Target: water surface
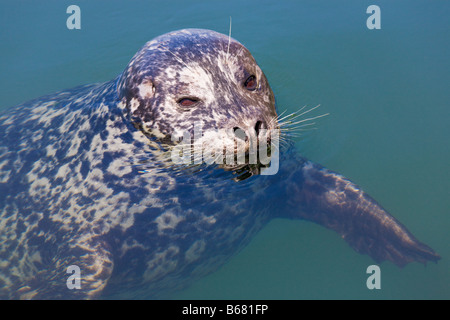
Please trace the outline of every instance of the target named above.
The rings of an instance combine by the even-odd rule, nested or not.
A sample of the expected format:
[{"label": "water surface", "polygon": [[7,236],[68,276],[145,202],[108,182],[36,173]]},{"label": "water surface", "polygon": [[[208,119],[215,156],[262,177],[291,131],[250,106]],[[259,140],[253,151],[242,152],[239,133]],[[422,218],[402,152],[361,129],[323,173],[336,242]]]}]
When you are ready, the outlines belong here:
[{"label": "water surface", "polygon": [[232,35],[250,50],[266,74],[277,98],[278,110],[292,112],[303,106],[322,105],[314,114],[331,113],[316,123],[316,127],[296,143],[298,150],[307,157],[345,175],[358,184],[404,224],[416,237],[436,250],[443,258],[438,264],[412,264],[401,269],[390,263],[381,263],[382,289],[371,291],[366,288],[366,267],[374,263],[369,257],[357,254],[336,234],[312,223],[275,219],[241,252],[222,268],[174,297],[192,299],[450,299],[449,231],[450,227],[450,112],[449,103],[450,65],[450,28],[448,23],[450,1],[376,1],[381,10],[381,30],[368,30],[366,9],[373,1],[90,1],[77,1],[82,13],[81,30],[68,30],[66,9],[72,1],[3,1],[0,5],[0,110],[36,97],[82,84],[107,81],[118,75],[137,50],[147,41],[165,32],[190,27],[211,29],[227,34],[232,16]]}]

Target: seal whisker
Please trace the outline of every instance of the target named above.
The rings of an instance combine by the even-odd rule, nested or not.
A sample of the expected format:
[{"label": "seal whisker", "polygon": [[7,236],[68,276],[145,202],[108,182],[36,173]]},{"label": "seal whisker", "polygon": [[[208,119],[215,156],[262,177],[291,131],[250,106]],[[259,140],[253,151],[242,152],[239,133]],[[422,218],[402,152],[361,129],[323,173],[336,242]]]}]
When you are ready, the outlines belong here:
[{"label": "seal whisker", "polygon": [[302,113],[302,112],[307,106],[305,105],[298,110],[291,113],[281,118],[279,117],[278,121],[284,121],[288,119],[290,120],[295,119],[303,115],[308,112],[312,111],[314,109],[320,107],[318,106],[317,106],[309,110]]},{"label": "seal whisker", "polygon": [[282,123],[280,126],[280,130],[283,131],[294,129],[300,128],[313,125],[317,124],[314,122],[310,122],[312,123],[308,123],[302,124],[298,126],[292,126],[292,124],[290,123]]},{"label": "seal whisker", "polygon": [[[297,111],[290,114],[281,119],[277,120],[280,122],[284,121],[286,118],[290,118],[286,121],[291,121],[300,117],[316,109],[320,106],[320,104],[310,109],[303,112],[302,111],[307,107],[305,106],[303,107]],[[291,118],[288,117],[292,116],[291,117]]]},{"label": "seal whisker", "polygon": [[287,110],[285,110],[279,115],[277,115],[271,118],[268,122],[268,127],[276,126],[275,125],[275,123],[279,121],[280,116],[281,116],[285,113],[286,113]]},{"label": "seal whisker", "polygon": [[311,127],[317,124],[313,121],[323,117],[329,115],[328,113],[303,119],[300,118],[305,115],[318,108],[320,104],[316,106],[305,111],[306,106],[301,107],[300,109],[295,112],[282,116],[282,113],[278,118],[278,125],[280,132],[282,138],[287,140],[300,138],[303,134],[301,132],[309,131],[318,129],[315,127]]},{"label": "seal whisker", "polygon": [[289,122],[285,124],[287,125],[294,125],[306,122],[307,121],[309,121],[324,117],[329,115],[329,113],[325,113],[327,114],[324,114],[317,116],[305,119],[300,120],[295,122]]},{"label": "seal whisker", "polygon": [[284,116],[282,115],[285,114],[287,110],[283,111],[277,118],[278,122],[283,121],[287,118],[292,116],[292,117],[296,115],[298,113],[302,111],[306,106],[305,106],[300,109],[296,111],[291,113]]},{"label": "seal whisker", "polygon": [[289,139],[287,138],[287,134],[283,133],[281,135],[277,135],[279,136],[275,139],[275,142],[278,142],[283,148],[283,145],[285,145],[289,143]]},{"label": "seal whisker", "polygon": [[167,48],[163,48],[167,51],[173,55],[177,60],[179,62],[182,64],[183,64],[192,72],[193,72],[195,71],[191,69],[185,62],[169,49]]},{"label": "seal whisker", "polygon": [[[301,137],[302,135],[301,133],[297,132],[285,132],[284,135],[284,137]],[[307,131],[313,130],[318,128],[312,128]]]},{"label": "seal whisker", "polygon": [[285,136],[293,136],[293,134],[303,135],[304,132],[307,132],[312,130],[316,130],[319,128],[315,127],[301,128],[297,128],[293,127],[295,128],[284,128],[284,130],[280,130],[280,133]]}]

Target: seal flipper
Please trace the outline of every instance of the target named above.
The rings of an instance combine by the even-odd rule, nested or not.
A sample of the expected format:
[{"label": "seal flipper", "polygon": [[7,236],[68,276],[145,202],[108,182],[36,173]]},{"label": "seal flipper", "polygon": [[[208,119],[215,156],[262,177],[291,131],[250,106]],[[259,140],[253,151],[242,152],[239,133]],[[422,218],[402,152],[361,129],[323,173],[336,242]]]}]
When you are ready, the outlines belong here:
[{"label": "seal flipper", "polygon": [[[56,255],[54,259],[51,267],[42,270],[26,282],[21,282],[20,287],[13,288],[14,293],[11,299],[20,299],[25,300],[32,299],[39,300],[43,299],[47,300],[64,299],[95,299],[100,295],[112,273],[113,265],[110,252],[105,247],[102,242],[97,242],[89,241],[89,244],[83,243],[72,243],[70,250],[65,246],[59,249],[60,254]],[[70,272],[69,266],[75,266],[79,267],[80,275],[80,287],[67,285],[76,274]]]},{"label": "seal flipper", "polygon": [[436,262],[441,258],[434,250],[419,241],[397,220],[388,213],[369,196],[350,181],[344,177],[309,161],[305,161],[302,166],[293,172],[287,182],[287,189],[289,193],[288,214],[293,218],[299,218],[315,222],[339,233],[357,252],[371,256],[377,262],[389,260],[402,267],[408,263],[416,261],[424,264],[428,261]]}]

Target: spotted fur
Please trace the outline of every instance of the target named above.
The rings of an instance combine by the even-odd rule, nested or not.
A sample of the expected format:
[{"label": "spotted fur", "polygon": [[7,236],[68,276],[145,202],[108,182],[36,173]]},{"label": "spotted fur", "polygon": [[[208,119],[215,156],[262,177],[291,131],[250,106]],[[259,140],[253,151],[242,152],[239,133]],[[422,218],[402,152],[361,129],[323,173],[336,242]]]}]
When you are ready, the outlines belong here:
[{"label": "spotted fur", "polygon": [[[270,131],[276,127],[275,99],[266,78],[247,49],[237,41],[231,40],[228,54],[228,37],[209,30],[188,29],[166,34],[147,43],[133,58],[119,77],[106,83],[83,86],[37,99],[8,110],[0,119],[0,298],[20,299],[96,298],[100,297],[159,298],[216,269],[247,243],[264,224],[275,216],[309,219],[336,230],[358,251],[369,254],[377,260],[389,259],[400,265],[412,261],[438,260],[438,256],[429,248],[417,242],[397,221],[383,219],[390,216],[356,186],[344,178],[304,159],[291,150],[282,155],[280,172],[273,176],[259,176],[237,181],[235,172],[208,167],[179,170],[165,161],[167,141],[185,131],[192,131],[194,122],[199,121],[207,128],[232,129],[238,127],[250,132],[258,121],[264,122]],[[72,264],[81,268],[81,289],[68,289],[66,270]],[[244,88],[245,79],[254,74],[258,81],[256,90],[249,91]],[[196,98],[197,102],[193,108],[182,108],[178,101],[184,97]],[[364,225],[368,232],[362,234],[355,230]],[[377,233],[378,227],[386,231],[384,235]]]}]

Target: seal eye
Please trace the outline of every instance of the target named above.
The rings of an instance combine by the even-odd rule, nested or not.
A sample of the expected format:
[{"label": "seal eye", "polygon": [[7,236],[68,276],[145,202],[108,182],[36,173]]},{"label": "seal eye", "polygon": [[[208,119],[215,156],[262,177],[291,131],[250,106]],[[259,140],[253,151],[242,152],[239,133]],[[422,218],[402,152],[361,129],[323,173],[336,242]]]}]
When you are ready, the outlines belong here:
[{"label": "seal eye", "polygon": [[256,89],[257,85],[256,77],[253,75],[252,75],[248,77],[244,83],[244,87],[248,90],[250,91],[254,91]]},{"label": "seal eye", "polygon": [[182,99],[178,100],[178,104],[183,107],[186,108],[194,106],[199,100],[194,98],[180,98]]}]

